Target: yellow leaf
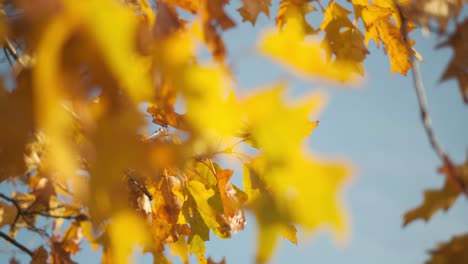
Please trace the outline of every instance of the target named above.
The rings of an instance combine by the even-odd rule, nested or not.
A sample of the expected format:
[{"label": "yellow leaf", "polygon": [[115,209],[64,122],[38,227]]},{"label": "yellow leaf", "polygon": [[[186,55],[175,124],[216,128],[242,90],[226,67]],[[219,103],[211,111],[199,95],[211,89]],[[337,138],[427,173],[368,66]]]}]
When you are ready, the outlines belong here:
[{"label": "yellow leaf", "polygon": [[139,245],[144,247],[149,246],[150,240],[146,227],[146,223],[139,217],[130,211],[121,211],[113,216],[113,217],[108,230],[111,242],[113,258],[116,262],[114,263],[129,263],[129,256],[136,245]]},{"label": "yellow leaf", "polygon": [[335,54],[334,63],[341,63],[349,65],[353,72],[363,75],[364,73],[364,69],[362,64],[367,54],[369,53],[364,44],[364,37],[357,27],[355,27],[348,17],[350,12],[335,2],[331,2],[324,13],[324,19],[320,28],[326,32],[325,37],[322,43],[326,48],[327,54],[327,60],[331,60],[333,55]]},{"label": "yellow leaf", "polygon": [[288,208],[295,223],[299,223],[309,230],[314,230],[323,226],[330,226],[337,238],[342,239],[346,238],[348,230],[344,209],[341,203],[338,199],[338,193],[340,189],[344,185],[346,177],[350,174],[350,170],[347,165],[338,163],[326,163],[307,156],[303,154],[298,153],[282,168],[272,169],[269,175],[271,179],[270,183],[278,203],[281,207]]},{"label": "yellow leaf", "polygon": [[287,107],[283,102],[284,87],[280,85],[261,92],[246,99],[243,106],[249,125],[250,132],[253,139],[261,149],[266,153],[263,154],[273,158],[279,156],[285,156],[296,151],[299,147],[303,139],[310,134],[314,126],[309,120],[309,116],[320,109],[321,105],[324,100],[324,96],[317,94],[307,97],[301,102],[296,102],[295,106]]},{"label": "yellow leaf", "polygon": [[310,4],[310,0],[281,0],[279,8],[276,19],[276,25],[278,29],[282,29],[286,25],[290,19],[294,19],[298,18],[300,23],[305,30],[305,33],[309,34],[314,32],[314,30],[307,21],[305,17],[307,14],[315,10],[314,5]]},{"label": "yellow leaf", "polygon": [[168,244],[171,249],[172,252],[178,256],[179,256],[183,263],[190,263],[188,262],[189,252],[189,246],[186,241],[186,238],[184,237],[179,237],[177,241],[173,243]]},{"label": "yellow leaf", "polygon": [[396,72],[406,75],[407,72],[412,66],[410,59],[413,54],[412,50],[404,39],[399,29],[392,24],[381,20],[376,25],[389,56],[392,74]]},{"label": "yellow leaf", "polygon": [[392,13],[392,15],[396,23],[397,28],[401,28],[402,20],[400,14],[399,8],[397,6],[395,1],[393,0],[372,0],[372,1],[376,6],[389,9]]},{"label": "yellow leaf", "polygon": [[349,65],[341,63],[336,63],[332,64],[327,62],[319,41],[311,39],[305,39],[306,29],[301,25],[299,17],[291,17],[288,21],[287,26],[280,32],[272,30],[266,31],[260,39],[258,43],[258,48],[261,53],[275,60],[305,77],[311,77],[342,81],[351,80],[352,69]]},{"label": "yellow leaf", "polygon": [[62,105],[64,98],[64,89],[61,77],[60,62],[60,52],[67,39],[78,22],[76,19],[68,19],[63,17],[52,20],[47,29],[42,35],[36,51],[36,62],[42,67],[36,67],[33,73],[35,93],[36,118],[39,126],[43,128],[45,133],[50,139],[48,157],[51,167],[61,172],[57,175],[73,175],[76,168],[76,161],[75,156],[72,150],[72,144],[66,132],[71,126],[71,118],[65,111]]},{"label": "yellow leaf", "polygon": [[195,132],[200,134],[203,138],[211,140],[228,136],[234,133],[238,128],[240,124],[240,111],[231,87],[231,81],[228,77],[225,71],[217,67],[195,67],[186,71],[183,81],[183,94],[186,101],[187,112],[186,117],[188,122],[195,128]]},{"label": "yellow leaf", "polygon": [[80,1],[79,3],[74,1],[66,1],[67,15],[73,17],[78,21],[85,24],[86,31],[98,47],[108,67],[118,80],[129,96],[136,101],[141,101],[149,99],[153,94],[147,72],[148,70],[145,60],[141,55],[137,54],[135,48],[137,24],[138,20],[134,14],[117,1],[109,0],[98,0],[96,1]]},{"label": "yellow leaf", "polygon": [[[391,70],[392,74],[396,72],[406,75],[407,71],[413,66],[410,60],[414,53],[411,47],[413,45],[411,40],[407,41],[406,36],[402,36],[401,27],[401,18],[398,9],[391,0],[379,0],[373,5],[369,4],[367,1],[353,0],[356,14],[357,17],[361,17],[364,23],[366,31],[365,37],[367,45],[370,39],[373,39],[379,48],[380,41],[382,41],[390,59]],[[393,23],[390,16],[394,16],[397,25]]]},{"label": "yellow leaf", "polygon": [[99,245],[96,241],[95,237],[93,236],[93,232],[91,222],[87,221],[84,221],[80,223],[82,229],[82,233],[83,235],[88,241],[91,247],[94,251],[97,251],[99,249]]},{"label": "yellow leaf", "polygon": [[198,235],[194,235],[191,240],[189,246],[190,252],[192,252],[197,258],[199,263],[206,263],[207,261],[205,257],[206,248],[203,239]]},{"label": "yellow leaf", "polygon": [[208,199],[215,194],[214,190],[210,189],[206,189],[204,184],[198,181],[191,180],[193,181],[188,182],[188,188],[197,205],[198,211],[206,224],[210,229],[215,229],[219,228],[219,224],[217,220],[217,214],[215,210],[208,204]]},{"label": "yellow leaf", "polygon": [[303,149],[303,140],[313,128],[308,117],[317,110],[323,98],[320,96],[310,97],[302,103],[296,103],[292,106],[285,105],[282,99],[282,88],[278,87],[248,98],[243,105],[251,136],[261,151],[260,155],[253,160],[248,170],[244,170],[244,188],[249,197],[249,205],[254,208],[260,228],[259,234],[258,261],[263,262],[268,260],[271,255],[276,244],[276,237],[283,234],[294,243],[296,242],[295,231],[291,228],[291,224],[297,224],[312,232],[324,227],[329,227],[338,239],[346,238],[348,230],[346,214],[344,208],[339,199],[339,193],[347,178],[350,174],[350,167],[346,164],[325,162],[305,153]]}]

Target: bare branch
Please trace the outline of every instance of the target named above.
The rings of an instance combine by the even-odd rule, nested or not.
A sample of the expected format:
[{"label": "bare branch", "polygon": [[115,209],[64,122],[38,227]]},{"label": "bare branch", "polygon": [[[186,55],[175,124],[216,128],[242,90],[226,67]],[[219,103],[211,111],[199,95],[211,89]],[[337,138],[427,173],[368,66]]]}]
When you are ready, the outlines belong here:
[{"label": "bare branch", "polygon": [[416,59],[412,58],[413,67],[412,70],[412,74],[414,83],[414,87],[417,95],[418,101],[421,117],[427,136],[432,147],[436,153],[439,158],[443,161],[447,155],[437,139],[437,138],[432,127],[432,123],[430,115],[428,114],[427,105],[427,100],[425,94],[424,87],[419,68],[419,64]]},{"label": "bare branch", "polygon": [[32,258],[33,256],[33,252],[29,249],[6,234],[1,231],[0,232],[0,237],[4,238],[6,240],[11,243],[18,248],[27,254]]},{"label": "bare branch", "polygon": [[[455,167],[453,163],[448,155],[442,146],[439,142],[433,129],[432,124],[431,118],[428,111],[428,106],[425,91],[424,85],[419,67],[419,62],[414,53],[411,57],[411,61],[413,66],[411,70],[412,74],[414,87],[416,92],[422,122],[427,136],[431,146],[434,151],[445,167],[446,167],[451,171],[447,175],[460,191],[464,193],[468,198],[468,191],[463,180],[461,178],[456,172]],[[407,23],[406,19],[402,17],[402,22],[401,32],[404,39],[409,47],[411,47],[408,37]]]}]

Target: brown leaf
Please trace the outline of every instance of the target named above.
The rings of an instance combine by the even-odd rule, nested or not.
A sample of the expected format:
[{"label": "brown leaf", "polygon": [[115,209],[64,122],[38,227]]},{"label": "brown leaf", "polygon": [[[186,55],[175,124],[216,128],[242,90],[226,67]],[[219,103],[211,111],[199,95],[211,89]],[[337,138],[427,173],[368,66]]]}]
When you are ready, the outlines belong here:
[{"label": "brown leaf", "polygon": [[34,126],[35,126],[33,110],[34,106],[32,99],[30,71],[23,71],[17,79],[17,86],[12,92],[8,92],[3,86],[0,86],[0,119],[2,123],[2,127],[0,130],[0,182],[10,176],[15,176],[23,174],[26,170],[24,161],[25,149],[25,145],[34,139],[31,135],[33,135]]},{"label": "brown leaf", "polygon": [[454,236],[450,241],[439,244],[437,248],[430,251],[431,258],[424,263],[429,264],[451,264],[468,263],[468,234],[458,236]]},{"label": "brown leaf", "polygon": [[[400,1],[401,4],[400,9],[405,17],[410,20],[416,22],[424,27],[428,28],[431,21],[434,20],[438,23],[440,33],[441,32],[445,32],[448,22],[452,19],[456,19],[463,6],[464,1],[454,0],[415,0],[413,1]],[[402,2],[407,2],[405,3],[401,3]]]},{"label": "brown leaf", "polygon": [[162,0],[165,2],[172,5],[176,5],[189,12],[193,14],[198,13],[200,9],[200,0]]},{"label": "brown leaf", "polygon": [[458,24],[455,32],[445,41],[438,45],[438,47],[450,46],[453,50],[453,55],[446,69],[441,78],[441,81],[445,81],[453,78],[457,79],[459,86],[460,92],[465,103],[468,104],[468,38],[468,17],[462,23]]},{"label": "brown leaf", "polygon": [[409,211],[404,214],[404,221],[403,226],[405,226],[417,219],[423,219],[427,222],[437,211],[442,210],[446,211],[451,207],[456,200],[460,192],[452,185],[448,179],[446,179],[443,188],[439,190],[426,190],[424,193],[424,202],[420,206]]},{"label": "brown leaf", "polygon": [[207,263],[210,264],[225,264],[227,263],[224,257],[218,262],[213,260],[210,256],[207,260]]},{"label": "brown leaf", "polygon": [[166,37],[172,33],[178,31],[182,25],[182,22],[179,20],[177,12],[174,7],[163,2],[159,2],[156,9],[157,15],[154,27],[154,32],[156,39]]},{"label": "brown leaf", "polygon": [[36,198],[34,202],[29,206],[27,210],[30,211],[36,211],[44,208],[46,209],[50,208],[50,203],[52,198],[56,196],[56,194],[54,186],[52,181],[45,177],[42,177],[38,182],[34,189],[33,194]]},{"label": "brown leaf", "polygon": [[226,49],[223,39],[222,41],[220,30],[226,30],[231,28],[235,26],[235,22],[225,13],[224,9],[224,5],[228,4],[230,0],[202,0],[201,18],[202,24],[203,36],[203,40],[206,44],[216,60],[223,61],[226,54]]},{"label": "brown leaf", "polygon": [[57,237],[53,237],[52,239],[52,243],[50,256],[52,264],[76,264],[76,262],[72,261],[70,258],[70,252],[67,252],[64,247],[64,243],[58,241]]},{"label": "brown leaf", "polygon": [[30,264],[47,264],[48,254],[44,247],[40,246],[42,247],[37,248],[33,253]]},{"label": "brown leaf", "polygon": [[243,6],[238,9],[237,10],[243,18],[242,22],[248,21],[254,26],[258,17],[259,13],[264,13],[268,18],[269,16],[269,8],[271,4],[271,0],[242,0]]},{"label": "brown leaf", "polygon": [[202,0],[203,8],[202,19],[206,22],[204,23],[209,23],[213,24],[222,28],[222,30],[226,30],[231,28],[235,26],[235,22],[226,14],[224,10],[224,6],[228,4],[230,0]]}]

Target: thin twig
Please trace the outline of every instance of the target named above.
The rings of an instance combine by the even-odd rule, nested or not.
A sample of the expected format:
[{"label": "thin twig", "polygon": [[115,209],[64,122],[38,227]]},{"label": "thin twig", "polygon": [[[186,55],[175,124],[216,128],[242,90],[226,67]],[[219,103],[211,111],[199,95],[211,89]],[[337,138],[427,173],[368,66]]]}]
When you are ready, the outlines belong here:
[{"label": "thin twig", "polygon": [[144,193],[148,198],[151,202],[153,198],[153,197],[145,187],[140,184],[130,175],[132,172],[133,171],[129,171],[127,174],[127,176],[128,180]]},{"label": "thin twig", "polygon": [[322,12],[326,11],[325,10],[325,9],[320,0],[316,0],[316,1],[318,4]]},{"label": "thin twig", "polygon": [[83,221],[88,219],[88,217],[87,216],[83,214],[75,215],[55,215],[42,212],[38,211],[40,212],[27,212],[26,214],[36,215],[40,215],[45,217],[61,219],[66,219]]},{"label": "thin twig", "polygon": [[432,127],[432,121],[427,109],[427,100],[425,94],[424,87],[419,68],[419,62],[412,56],[413,69],[412,67],[412,75],[414,83],[414,87],[417,95],[419,107],[421,115],[421,119],[423,123],[427,136],[432,147],[436,153],[439,158],[444,161],[447,155],[437,139],[437,138]]},{"label": "thin twig", "polygon": [[[448,180],[452,180],[456,185],[456,187],[468,197],[468,191],[463,180],[459,176],[456,172],[455,168],[450,158],[442,146],[439,142],[433,129],[432,124],[431,118],[428,111],[428,106],[425,91],[424,85],[419,67],[419,62],[414,53],[411,57],[412,66],[411,73],[412,71],[413,82],[417,97],[422,122],[427,136],[431,146],[434,151],[438,157],[445,166],[449,168],[450,172],[451,173],[447,173],[447,177],[452,178]],[[411,47],[408,36],[407,24],[406,20],[402,15],[402,23],[401,30],[402,36],[408,47]]]},{"label": "thin twig", "polygon": [[20,59],[20,57],[17,52],[15,48],[9,39],[7,39],[9,38],[5,39],[5,47],[10,53],[16,61],[19,61]]},{"label": "thin twig", "polygon": [[3,48],[3,51],[6,58],[10,66],[13,66],[13,62],[11,61],[10,56],[8,53],[6,48]]},{"label": "thin twig", "polygon": [[4,238],[6,240],[11,243],[18,248],[29,255],[32,259],[33,255],[33,252],[29,249],[25,247],[25,246],[18,242],[14,239],[9,236],[1,231],[0,232],[0,237]]},{"label": "thin twig", "polygon": [[50,237],[48,233],[44,230],[37,228],[34,224],[30,222],[26,216],[33,215],[33,214],[23,211],[23,210],[17,200],[11,198],[5,195],[0,193],[0,197],[12,203],[15,207],[17,209],[17,213],[13,222],[11,225],[11,230],[14,230],[19,217],[21,217],[27,225],[27,228],[32,231],[35,232],[41,236],[44,236],[48,238]]}]

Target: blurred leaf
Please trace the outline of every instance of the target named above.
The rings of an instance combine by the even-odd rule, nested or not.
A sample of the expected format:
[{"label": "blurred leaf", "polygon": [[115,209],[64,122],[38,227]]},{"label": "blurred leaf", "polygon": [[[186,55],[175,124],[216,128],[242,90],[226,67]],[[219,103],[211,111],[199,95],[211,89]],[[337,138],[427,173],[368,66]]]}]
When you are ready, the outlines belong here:
[{"label": "blurred leaf", "polygon": [[18,211],[14,205],[12,205],[2,202],[0,202],[0,228],[6,225],[10,225],[13,224],[14,221],[18,212]]},{"label": "blurred leaf", "polygon": [[463,1],[434,0],[416,0],[412,1],[397,1],[400,5],[400,9],[405,17],[421,25],[427,29],[432,21],[434,20],[437,22],[438,26],[440,32],[445,32],[448,23],[451,19],[456,20],[460,11],[463,7]]},{"label": "blurred leaf", "polygon": [[424,195],[424,200],[422,204],[418,207],[411,210],[405,213],[403,217],[404,218],[403,227],[415,220],[420,219],[427,221],[438,211],[441,210],[447,211],[451,207],[458,197],[460,192],[447,180],[446,180],[442,189],[425,190]]},{"label": "blurred leaf", "polygon": [[340,81],[351,80],[351,76],[352,70],[351,66],[346,63],[337,62],[332,64],[326,61],[325,54],[320,44],[317,40],[309,39],[305,39],[307,29],[301,24],[299,14],[292,13],[285,28],[279,32],[272,30],[266,31],[261,38],[257,45],[260,52],[265,55],[293,70],[302,75],[309,77],[321,78]]},{"label": "blurred leaf", "polygon": [[424,263],[429,264],[449,264],[468,263],[468,234],[463,234],[465,235],[454,236],[450,241],[439,244],[437,248],[429,251],[431,256],[429,260]]},{"label": "blurred leaf", "polygon": [[31,259],[31,264],[43,264],[47,263],[48,256],[49,256],[47,252],[44,247],[43,248],[42,246],[34,250],[33,255]]},{"label": "blurred leaf", "polygon": [[306,34],[315,33],[315,31],[306,20],[306,16],[311,12],[316,10],[310,2],[313,2],[310,0],[281,0],[278,12],[276,18],[276,25],[278,29],[282,29],[286,25],[290,19],[298,19],[299,22],[302,28],[304,28]]},{"label": "blurred leaf", "polygon": [[130,211],[123,211],[115,214],[109,227],[109,235],[111,240],[113,257],[116,263],[128,263],[128,258],[132,252],[133,248],[137,245],[145,247],[150,246],[150,238],[148,233],[145,228],[146,224],[143,220]]},{"label": "blurred leaf", "polygon": [[468,17],[465,20],[456,26],[456,31],[445,41],[438,45],[438,47],[450,46],[453,50],[453,55],[448,65],[441,78],[441,81],[445,81],[453,78],[457,79],[460,91],[465,104],[468,104],[468,49],[466,44],[468,39]]}]

